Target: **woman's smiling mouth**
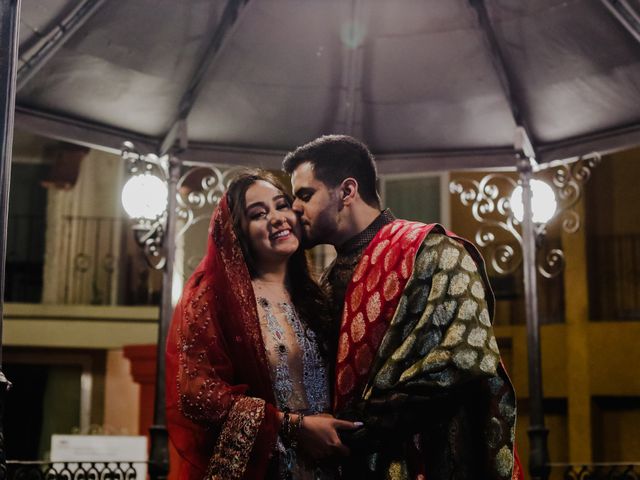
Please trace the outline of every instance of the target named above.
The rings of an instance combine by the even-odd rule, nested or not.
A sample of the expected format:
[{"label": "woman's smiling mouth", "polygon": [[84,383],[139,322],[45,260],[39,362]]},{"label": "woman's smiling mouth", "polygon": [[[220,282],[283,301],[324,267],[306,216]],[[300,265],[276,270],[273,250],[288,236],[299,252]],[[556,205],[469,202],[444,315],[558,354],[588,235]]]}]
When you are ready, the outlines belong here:
[{"label": "woman's smiling mouth", "polygon": [[289,237],[291,233],[291,229],[285,229],[277,232],[268,237],[272,240],[276,240]]}]

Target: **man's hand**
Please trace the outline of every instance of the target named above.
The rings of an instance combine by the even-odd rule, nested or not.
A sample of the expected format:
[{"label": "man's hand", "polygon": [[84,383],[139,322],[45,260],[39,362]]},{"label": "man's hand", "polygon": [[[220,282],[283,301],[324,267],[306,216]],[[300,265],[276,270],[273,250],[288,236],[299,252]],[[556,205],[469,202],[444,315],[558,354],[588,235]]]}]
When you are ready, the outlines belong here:
[{"label": "man's hand", "polygon": [[333,416],[326,414],[318,414],[320,415],[305,416],[303,422],[299,435],[298,442],[304,456],[316,461],[333,457],[343,457],[349,455],[349,450],[341,441],[338,434],[338,430],[354,430],[361,427],[362,423],[335,419]]}]

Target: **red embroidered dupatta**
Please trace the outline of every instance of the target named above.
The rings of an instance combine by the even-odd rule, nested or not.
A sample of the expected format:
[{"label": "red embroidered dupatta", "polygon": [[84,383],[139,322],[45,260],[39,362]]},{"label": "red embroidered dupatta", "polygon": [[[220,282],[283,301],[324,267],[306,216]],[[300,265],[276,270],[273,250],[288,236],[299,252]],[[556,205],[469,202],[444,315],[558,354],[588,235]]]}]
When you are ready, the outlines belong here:
[{"label": "red embroidered dupatta", "polygon": [[207,254],[187,283],[174,314],[167,341],[166,358],[167,424],[171,441],[183,459],[179,474],[180,479],[225,478],[261,479],[268,476],[270,458],[274,449],[279,425],[273,390],[250,276],[233,229],[226,194],[211,218]]}]

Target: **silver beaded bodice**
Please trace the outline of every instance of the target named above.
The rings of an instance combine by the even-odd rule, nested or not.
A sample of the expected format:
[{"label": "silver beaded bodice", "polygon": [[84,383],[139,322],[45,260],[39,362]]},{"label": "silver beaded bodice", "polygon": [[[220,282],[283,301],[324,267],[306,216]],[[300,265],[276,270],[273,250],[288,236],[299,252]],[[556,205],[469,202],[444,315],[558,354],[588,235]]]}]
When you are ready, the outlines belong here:
[{"label": "silver beaded bodice", "polygon": [[[277,305],[284,316],[285,324],[279,321],[275,314],[272,304],[266,298],[258,297],[258,304],[263,310],[265,322],[263,333],[266,349],[269,361],[277,407],[282,410],[301,411],[312,414],[327,411],[329,407],[329,391],[326,365],[320,353],[315,333],[304,325],[299,319],[296,311],[290,303],[282,302]],[[288,326],[291,332],[285,331]]]}]

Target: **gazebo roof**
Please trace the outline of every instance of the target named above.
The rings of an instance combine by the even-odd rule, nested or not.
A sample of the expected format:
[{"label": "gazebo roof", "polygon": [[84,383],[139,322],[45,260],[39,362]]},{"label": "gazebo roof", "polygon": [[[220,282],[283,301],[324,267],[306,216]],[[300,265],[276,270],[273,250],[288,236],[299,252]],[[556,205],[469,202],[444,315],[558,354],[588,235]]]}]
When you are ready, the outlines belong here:
[{"label": "gazebo roof", "polygon": [[495,167],[513,165],[514,130],[519,125],[526,129],[540,162],[573,157],[596,150],[608,151],[640,144],[640,21],[633,1],[595,0],[351,0],[179,0],[82,1],[58,0],[22,0],[16,125],[40,134],[115,150],[123,140],[133,140],[142,150],[159,152],[182,144],[181,158],[220,163],[255,163],[277,167],[283,152],[324,133],[350,133],[365,140],[380,159],[381,171]]}]

